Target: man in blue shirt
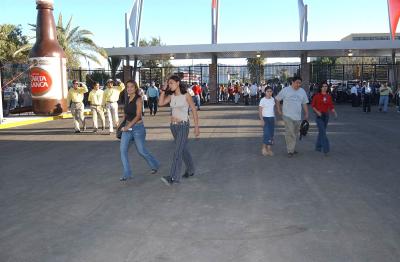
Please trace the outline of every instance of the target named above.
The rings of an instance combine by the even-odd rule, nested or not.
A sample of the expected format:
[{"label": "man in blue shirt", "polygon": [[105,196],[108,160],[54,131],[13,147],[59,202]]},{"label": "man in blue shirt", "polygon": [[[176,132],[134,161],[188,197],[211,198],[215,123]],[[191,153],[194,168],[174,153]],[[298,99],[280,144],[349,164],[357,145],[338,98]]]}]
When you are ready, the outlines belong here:
[{"label": "man in blue shirt", "polygon": [[159,96],[159,91],[157,87],[155,86],[155,82],[153,81],[148,89],[147,88],[146,94],[148,98],[148,103],[150,111],[150,115],[156,115],[157,111],[158,100]]}]

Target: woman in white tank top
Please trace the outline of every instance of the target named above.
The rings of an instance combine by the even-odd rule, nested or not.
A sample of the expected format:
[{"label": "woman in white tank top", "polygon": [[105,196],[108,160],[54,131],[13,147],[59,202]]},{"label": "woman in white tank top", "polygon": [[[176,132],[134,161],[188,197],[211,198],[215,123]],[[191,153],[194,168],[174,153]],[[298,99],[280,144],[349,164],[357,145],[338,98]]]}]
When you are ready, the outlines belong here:
[{"label": "woman in white tank top", "polygon": [[162,177],[161,180],[168,185],[180,182],[182,162],[185,162],[186,170],[183,176],[185,178],[193,176],[195,171],[194,169],[193,160],[188,149],[188,136],[190,127],[189,122],[189,116],[188,114],[190,106],[193,116],[195,128],[194,130],[196,138],[200,135],[198,115],[191,96],[187,93],[185,85],[183,84],[178,76],[174,75],[168,78],[168,87],[165,89],[160,89],[161,93],[158,104],[159,106],[163,106],[170,104],[172,111],[170,128],[174,138],[175,144],[175,151],[169,176]]}]

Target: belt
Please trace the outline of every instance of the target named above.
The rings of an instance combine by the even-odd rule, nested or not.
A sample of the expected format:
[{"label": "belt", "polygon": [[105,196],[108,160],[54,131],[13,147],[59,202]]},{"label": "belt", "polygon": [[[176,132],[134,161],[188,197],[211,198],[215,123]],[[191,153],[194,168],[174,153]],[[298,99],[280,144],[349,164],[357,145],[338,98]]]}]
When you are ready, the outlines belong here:
[{"label": "belt", "polygon": [[106,101],[106,103],[115,103],[119,101],[117,101]]},{"label": "belt", "polygon": [[189,124],[189,121],[171,121],[171,124],[174,125],[185,124]]}]

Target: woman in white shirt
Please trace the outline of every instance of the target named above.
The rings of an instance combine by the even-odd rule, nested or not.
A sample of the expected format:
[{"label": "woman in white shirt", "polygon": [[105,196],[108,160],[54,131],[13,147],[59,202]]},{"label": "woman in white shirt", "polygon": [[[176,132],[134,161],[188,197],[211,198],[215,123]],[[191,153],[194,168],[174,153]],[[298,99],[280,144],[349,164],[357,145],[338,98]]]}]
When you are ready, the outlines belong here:
[{"label": "woman in white shirt", "polygon": [[160,89],[161,93],[158,104],[160,106],[164,106],[170,103],[171,111],[171,120],[170,127],[175,143],[175,149],[171,168],[169,176],[162,177],[161,179],[165,184],[170,185],[180,182],[182,161],[184,162],[186,167],[186,171],[183,177],[187,178],[194,175],[195,170],[194,169],[193,160],[187,145],[190,126],[188,112],[190,106],[193,116],[195,128],[194,130],[196,138],[200,135],[197,111],[191,96],[187,91],[186,87],[178,76],[172,75],[168,80],[168,84],[166,89]]},{"label": "woman in white shirt", "polygon": [[275,119],[275,100],[272,96],[273,90],[269,85],[265,89],[265,96],[261,100],[259,104],[259,115],[263,129],[263,137],[262,154],[265,156],[273,156],[272,148],[274,135]]}]

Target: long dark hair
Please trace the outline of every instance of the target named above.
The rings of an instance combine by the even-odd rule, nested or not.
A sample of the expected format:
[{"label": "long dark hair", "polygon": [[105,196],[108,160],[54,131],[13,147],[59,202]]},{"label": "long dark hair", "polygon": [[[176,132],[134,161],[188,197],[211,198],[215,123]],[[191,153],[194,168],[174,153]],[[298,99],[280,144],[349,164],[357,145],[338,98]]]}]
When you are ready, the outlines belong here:
[{"label": "long dark hair", "polygon": [[318,87],[318,93],[321,93],[322,91],[322,87],[323,85],[327,85],[328,86],[327,91],[328,94],[330,94],[330,88],[328,82],[325,80],[321,82]]},{"label": "long dark hair", "polygon": [[[135,89],[135,94],[137,97],[141,97],[140,93],[139,92],[140,90],[138,85],[136,81],[130,80],[129,79],[126,83],[126,87],[127,87],[129,83],[133,84],[136,90]],[[127,93],[127,90],[126,91]],[[128,95],[129,97],[129,94]]]},{"label": "long dark hair", "polygon": [[[185,94],[187,93],[187,89],[186,85],[182,82],[180,77],[177,75],[172,75],[168,78],[168,82],[170,80],[176,81],[174,82],[179,82],[179,87],[181,94]],[[166,93],[168,95],[174,94],[173,93],[169,88],[168,86]]]}]

